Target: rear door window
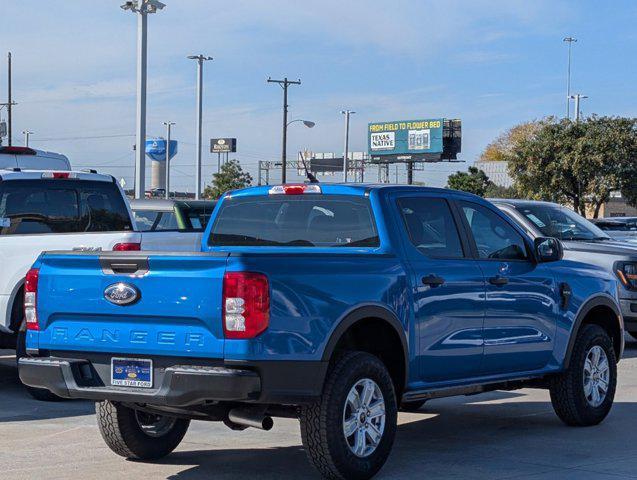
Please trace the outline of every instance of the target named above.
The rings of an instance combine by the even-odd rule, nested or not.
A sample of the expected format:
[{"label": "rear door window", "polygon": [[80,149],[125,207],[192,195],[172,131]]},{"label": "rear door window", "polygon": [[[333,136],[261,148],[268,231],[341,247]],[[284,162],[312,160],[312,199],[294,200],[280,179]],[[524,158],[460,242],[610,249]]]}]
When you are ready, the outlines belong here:
[{"label": "rear door window", "polygon": [[109,182],[100,182],[56,179],[54,180],[12,180],[0,184],[0,235],[41,234],[133,230],[124,200],[118,188]]},{"label": "rear door window", "polygon": [[459,234],[448,203],[442,198],[421,197],[399,198],[398,204],[404,224],[411,242],[422,254],[432,258],[463,258],[464,254]]},{"label": "rear door window", "polygon": [[209,241],[209,246],[292,246],[315,247],[374,247],[379,245],[379,240],[368,198],[343,195],[318,195],[279,195],[226,198],[223,202],[212,229]]}]

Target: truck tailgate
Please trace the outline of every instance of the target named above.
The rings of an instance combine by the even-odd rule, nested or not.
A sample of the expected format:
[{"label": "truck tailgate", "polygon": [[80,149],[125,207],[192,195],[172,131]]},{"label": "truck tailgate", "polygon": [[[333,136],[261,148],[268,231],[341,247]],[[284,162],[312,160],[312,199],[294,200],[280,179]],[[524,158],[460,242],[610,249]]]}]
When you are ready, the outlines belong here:
[{"label": "truck tailgate", "polygon": [[[227,254],[184,254],[127,252],[102,254],[54,252],[45,254],[40,258],[37,303],[37,311],[40,331],[29,331],[29,347],[57,351],[69,351],[76,350],[113,353],[217,358],[223,358],[224,338],[221,319],[222,311],[222,286],[227,258]],[[126,298],[137,297],[128,304],[117,304],[118,296],[107,299],[108,288],[121,282],[135,291]]]}]

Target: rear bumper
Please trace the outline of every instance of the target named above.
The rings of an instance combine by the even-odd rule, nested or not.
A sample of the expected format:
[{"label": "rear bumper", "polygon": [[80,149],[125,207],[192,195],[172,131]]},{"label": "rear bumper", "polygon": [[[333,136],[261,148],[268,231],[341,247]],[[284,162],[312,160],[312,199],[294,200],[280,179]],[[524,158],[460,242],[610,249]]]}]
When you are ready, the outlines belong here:
[{"label": "rear bumper", "polygon": [[45,357],[23,358],[19,360],[19,376],[24,384],[38,388],[44,388],[63,398],[91,399],[97,401],[105,400],[173,407],[187,407],[213,401],[279,404],[301,404],[311,402],[320,395],[327,366],[325,362],[266,362],[231,364],[220,362],[203,365],[192,364],[193,359],[178,359],[154,358],[154,386],[150,389],[110,386],[110,356],[94,355],[90,359],[66,357]]}]

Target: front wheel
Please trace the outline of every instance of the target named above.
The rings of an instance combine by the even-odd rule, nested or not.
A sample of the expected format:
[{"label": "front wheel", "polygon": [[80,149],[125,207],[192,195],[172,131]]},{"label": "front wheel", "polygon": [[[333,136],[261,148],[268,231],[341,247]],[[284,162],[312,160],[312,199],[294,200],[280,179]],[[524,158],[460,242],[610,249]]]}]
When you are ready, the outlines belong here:
[{"label": "front wheel", "polygon": [[605,330],[596,325],[585,325],[578,333],[569,366],[567,370],[552,380],[550,387],[550,392],[552,404],[557,415],[566,424],[572,426],[587,426],[599,424],[608,414],[612,406],[616,389],[617,379],[617,372],[616,359],[611,338]]},{"label": "front wheel", "polygon": [[339,358],[330,369],[320,401],[301,409],[300,421],[302,441],[310,462],[317,468],[324,478],[332,479],[365,480],[375,475],[387,460],[394,440],[397,422],[397,403],[392,380],[386,367],[376,356],[362,352],[348,352]]},{"label": "front wheel", "polygon": [[141,460],[149,460],[161,458],[169,454],[179,445],[187,431],[190,421],[167,416],[151,414],[136,410],[108,401],[96,402],[96,413],[100,432],[108,447],[115,453],[125,458]]}]

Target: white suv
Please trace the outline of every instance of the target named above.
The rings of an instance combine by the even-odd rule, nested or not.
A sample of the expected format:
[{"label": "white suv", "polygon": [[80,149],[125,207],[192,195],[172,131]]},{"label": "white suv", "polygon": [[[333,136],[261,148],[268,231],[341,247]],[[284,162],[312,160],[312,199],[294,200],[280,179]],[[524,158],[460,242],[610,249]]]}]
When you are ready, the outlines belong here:
[{"label": "white suv", "polygon": [[130,209],[123,192],[113,177],[101,174],[69,171],[25,171],[18,168],[0,169],[0,348],[17,348],[17,356],[24,355],[24,335],[19,333],[23,319],[23,286],[25,274],[43,250],[140,250],[141,234],[135,231]]}]

